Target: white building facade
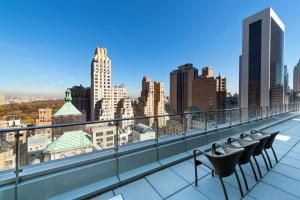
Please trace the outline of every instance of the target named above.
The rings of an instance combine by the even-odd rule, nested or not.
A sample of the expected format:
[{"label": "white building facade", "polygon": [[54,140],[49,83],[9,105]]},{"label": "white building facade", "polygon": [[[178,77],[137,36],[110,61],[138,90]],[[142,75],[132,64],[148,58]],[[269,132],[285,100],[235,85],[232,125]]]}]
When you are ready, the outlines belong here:
[{"label": "white building facade", "polygon": [[95,54],[91,66],[91,120],[108,120],[113,118],[113,108],[111,100],[112,100],[111,89],[112,84],[111,83],[111,61],[108,56],[106,48],[102,48],[96,47]]}]

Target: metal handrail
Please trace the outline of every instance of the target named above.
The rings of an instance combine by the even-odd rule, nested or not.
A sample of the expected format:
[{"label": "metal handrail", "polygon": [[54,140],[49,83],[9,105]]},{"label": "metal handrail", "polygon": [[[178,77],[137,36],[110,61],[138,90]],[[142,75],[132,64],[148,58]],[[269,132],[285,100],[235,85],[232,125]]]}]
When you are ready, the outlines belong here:
[{"label": "metal handrail", "polygon": [[[129,118],[120,118],[107,120],[97,121],[92,121],[82,122],[70,123],[49,125],[39,126],[32,126],[22,127],[10,128],[0,129],[0,134],[10,132],[25,131],[41,129],[54,128],[66,127],[84,125],[94,124],[107,123],[117,122],[121,121],[132,120],[147,119],[163,117],[174,116],[179,116],[191,114],[202,114],[206,115],[209,113],[227,112],[229,111],[242,110],[246,109],[250,110],[251,109],[262,108],[267,107],[265,108],[274,107],[272,106],[260,106],[262,107],[256,106],[258,107],[243,108],[223,109],[203,112],[203,111],[188,112],[172,114],[162,115],[145,116],[141,116]],[[274,105],[275,107],[279,106],[290,105],[298,105],[296,104],[282,104],[280,105]]]}]

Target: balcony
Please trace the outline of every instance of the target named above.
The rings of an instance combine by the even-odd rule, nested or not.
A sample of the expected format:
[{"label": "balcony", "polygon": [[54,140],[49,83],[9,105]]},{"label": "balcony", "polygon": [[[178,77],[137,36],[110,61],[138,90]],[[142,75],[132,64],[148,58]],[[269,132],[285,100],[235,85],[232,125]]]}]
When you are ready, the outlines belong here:
[{"label": "balcony", "polygon": [[[217,179],[209,176],[209,170],[203,166],[199,170],[200,179],[198,188],[194,186],[194,180],[192,154],[193,149],[209,150],[211,142],[224,142],[227,137],[235,137],[242,132],[247,132],[252,129],[275,130],[281,131],[275,142],[275,149],[280,160],[270,172],[265,169],[263,161],[259,160],[263,174],[263,179],[258,182],[253,181],[249,166],[246,171],[247,179],[251,180],[249,185],[251,189],[246,195],[244,199],[264,199],[269,198],[276,199],[298,199],[300,195],[297,189],[300,185],[299,168],[296,160],[300,160],[299,134],[300,125],[298,117],[299,105],[284,105],[286,106],[265,107],[250,109],[235,109],[204,113],[195,112],[176,115],[145,117],[96,122],[91,122],[33,127],[0,129],[2,152],[10,153],[11,163],[7,163],[7,167],[2,167],[0,174],[0,199],[108,199],[114,196],[122,195],[122,199],[223,199],[223,193]],[[34,134],[40,130],[52,130],[52,134],[63,129],[65,134],[57,137],[51,137],[49,144],[43,146],[35,145],[42,140],[37,137],[33,139]],[[100,140],[93,141],[92,133],[103,133],[103,124],[109,124],[109,133],[115,133],[112,146],[102,144]],[[241,199],[234,177],[230,176],[224,180],[231,199]],[[132,120],[135,125],[142,124],[150,124],[146,127],[141,126],[135,130],[139,133],[131,132],[130,139],[126,139],[126,132],[122,127],[122,122]],[[28,143],[44,156],[30,152],[35,149],[28,148]],[[167,125],[160,125],[161,121]],[[171,127],[166,127],[169,122]],[[146,131],[147,135],[142,134]]]}]

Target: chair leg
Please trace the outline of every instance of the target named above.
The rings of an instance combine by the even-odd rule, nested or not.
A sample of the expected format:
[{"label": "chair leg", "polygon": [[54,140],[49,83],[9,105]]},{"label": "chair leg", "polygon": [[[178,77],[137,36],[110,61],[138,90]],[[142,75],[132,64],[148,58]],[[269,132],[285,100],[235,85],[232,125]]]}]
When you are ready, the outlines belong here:
[{"label": "chair leg", "polygon": [[269,156],[267,150],[266,152],[266,148],[264,151],[266,155],[269,162],[270,168],[273,168],[272,163]]},{"label": "chair leg", "polygon": [[270,171],[270,170],[265,157],[263,151],[261,154],[265,163],[267,170]]},{"label": "chair leg", "polygon": [[272,146],[271,149],[274,155],[276,162],[277,164],[278,162],[278,160],[274,150]]},{"label": "chair leg", "polygon": [[249,191],[249,189],[247,181],[243,170],[241,165],[238,165],[240,170],[242,174],[245,185],[247,191]]},{"label": "chair leg", "polygon": [[221,183],[222,187],[225,197],[226,200],[228,200],[228,197],[226,189],[223,181],[221,177],[218,175],[219,179]]},{"label": "chair leg", "polygon": [[250,164],[255,178],[256,182],[258,182],[257,174],[256,173],[252,162],[250,158]]},{"label": "chair leg", "polygon": [[197,188],[198,185],[198,174],[197,169],[197,165],[195,162],[194,166],[195,170],[195,184]]},{"label": "chair leg", "polygon": [[235,171],[235,174],[238,184],[241,196],[243,197],[244,196],[243,192],[240,181],[237,171],[235,169],[234,173]]},{"label": "chair leg", "polygon": [[262,177],[262,176],[260,168],[256,159],[254,155],[253,157],[255,162],[260,176],[261,179]]}]

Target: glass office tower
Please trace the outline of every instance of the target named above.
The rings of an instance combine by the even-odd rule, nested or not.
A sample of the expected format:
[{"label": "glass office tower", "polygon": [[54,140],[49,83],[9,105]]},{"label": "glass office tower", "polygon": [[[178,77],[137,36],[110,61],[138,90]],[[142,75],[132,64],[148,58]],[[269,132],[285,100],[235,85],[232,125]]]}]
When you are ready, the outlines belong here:
[{"label": "glass office tower", "polygon": [[259,106],[267,106],[283,104],[284,100],[283,62],[284,46],[284,25],[277,15],[271,8],[268,8],[243,20],[243,43],[240,71],[240,104],[241,108],[249,108]]}]

